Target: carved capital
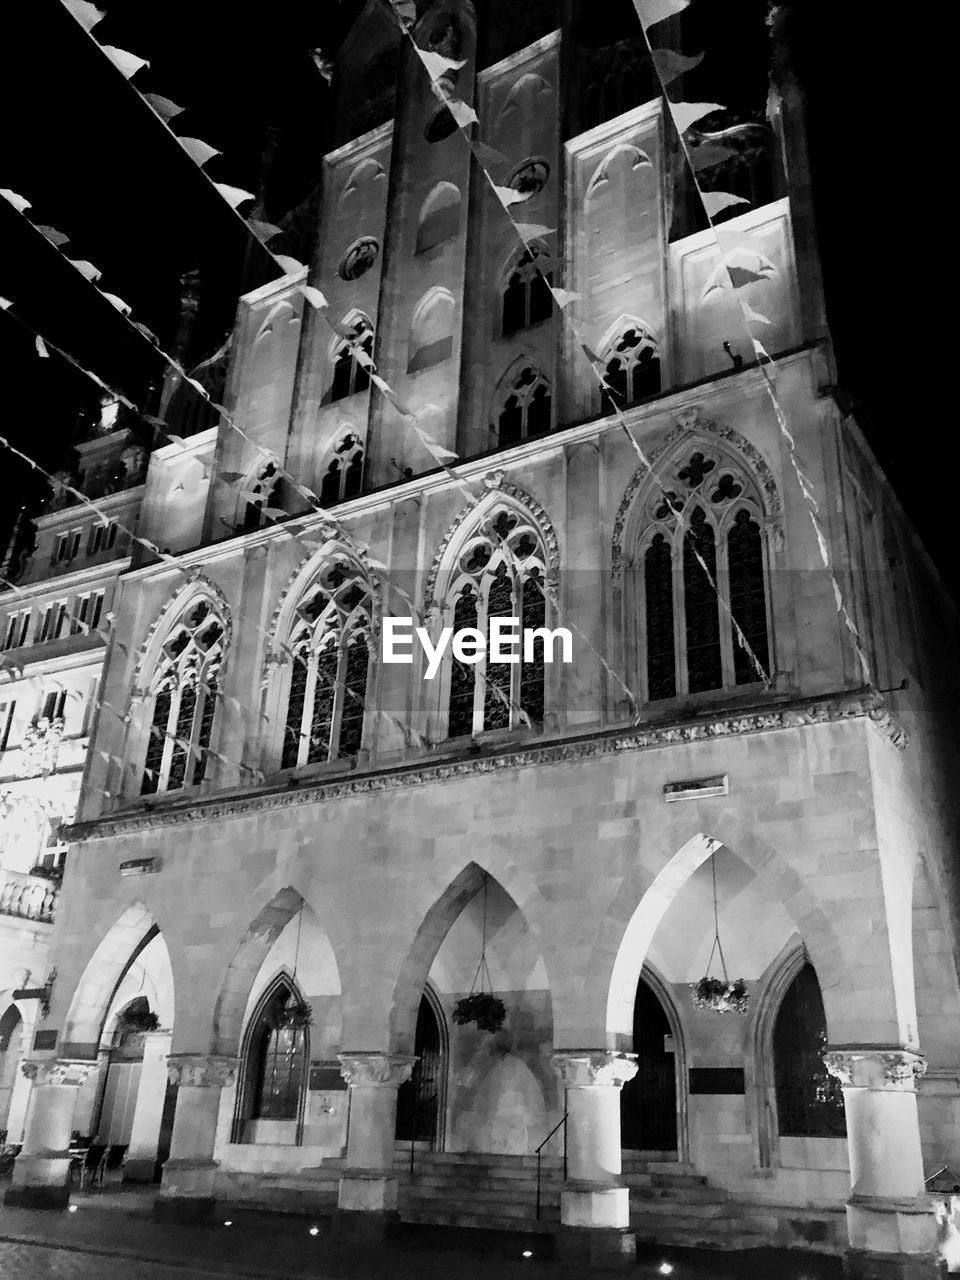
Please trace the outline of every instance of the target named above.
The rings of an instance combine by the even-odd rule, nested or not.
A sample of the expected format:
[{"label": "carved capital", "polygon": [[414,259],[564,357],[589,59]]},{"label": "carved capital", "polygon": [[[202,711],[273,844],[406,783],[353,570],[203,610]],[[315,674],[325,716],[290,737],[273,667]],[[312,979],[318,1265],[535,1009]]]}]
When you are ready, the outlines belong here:
[{"label": "carved capital", "polygon": [[174,1054],[167,1057],[168,1080],[172,1085],[199,1088],[222,1088],[232,1086],[236,1081],[238,1060],[230,1057],[213,1055],[183,1054]]},{"label": "carved capital", "polygon": [[843,1087],[877,1090],[913,1091],[917,1080],[926,1073],[926,1059],[918,1052],[893,1046],[843,1046],[825,1051],[823,1060],[828,1072],[839,1080]]},{"label": "carved capital", "polygon": [[37,1087],[48,1086],[70,1086],[77,1087],[83,1084],[99,1065],[96,1060],[44,1059],[26,1059],[21,1062],[22,1073]]},{"label": "carved capital", "polygon": [[413,1068],[417,1061],[417,1056],[389,1055],[375,1052],[361,1053],[339,1053],[341,1074],[350,1086],[377,1086],[397,1088],[411,1077]]},{"label": "carved capital", "polygon": [[619,1089],[635,1075],[638,1069],[636,1055],[600,1050],[587,1050],[556,1053],[552,1056],[554,1065],[565,1088],[596,1086],[614,1087]]}]

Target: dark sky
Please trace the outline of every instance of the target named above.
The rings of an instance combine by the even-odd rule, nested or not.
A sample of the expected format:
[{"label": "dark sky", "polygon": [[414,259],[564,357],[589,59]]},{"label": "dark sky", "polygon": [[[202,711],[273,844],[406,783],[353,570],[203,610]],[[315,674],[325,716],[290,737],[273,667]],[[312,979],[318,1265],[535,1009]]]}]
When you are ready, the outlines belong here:
[{"label": "dark sky", "polygon": [[[841,385],[854,402],[861,424],[933,555],[956,588],[960,580],[932,499],[930,454],[944,477],[957,454],[940,393],[943,368],[924,301],[936,286],[952,287],[949,268],[937,263],[931,213],[944,205],[933,193],[946,183],[927,137],[941,125],[910,52],[921,53],[878,19],[881,7],[851,0],[799,0],[795,7],[795,62],[806,91],[816,212]],[[3,119],[0,182],[32,200],[34,221],[53,225],[72,238],[69,252],[103,268],[102,287],[132,303],[135,315],[169,345],[175,331],[181,271],[200,267],[203,283],[198,345],[212,351],[230,326],[238,292],[269,277],[269,259],[250,245],[243,228],[56,0],[21,0],[5,9],[0,84]],[[327,89],[308,51],[334,45],[355,0],[276,1],[256,9],[215,0],[99,0],[107,15],[95,35],[152,61],[134,83],[190,108],[175,121],[176,132],[199,137],[225,153],[206,166],[211,178],[256,190],[271,129],[276,140],[265,216],[275,221],[307,195],[316,180],[330,125]],[[163,369],[153,351],[0,200],[0,295],[14,299],[16,311],[140,402]],[[77,407],[90,400],[90,387],[56,360],[40,360],[16,320],[0,312],[1,430],[54,470],[74,436]],[[4,458],[10,489],[0,514],[0,541],[32,478]],[[694,0],[707,25],[721,25],[725,5],[734,11],[758,0]]]}]

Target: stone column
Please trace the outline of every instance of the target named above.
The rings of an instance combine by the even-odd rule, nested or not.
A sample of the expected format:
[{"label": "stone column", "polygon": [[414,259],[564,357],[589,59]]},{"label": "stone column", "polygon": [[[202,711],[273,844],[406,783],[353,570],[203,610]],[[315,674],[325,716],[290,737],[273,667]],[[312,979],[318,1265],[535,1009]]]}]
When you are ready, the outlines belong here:
[{"label": "stone column", "polygon": [[370,1238],[382,1235],[390,1224],[397,1220],[398,1182],[395,1167],[395,1139],[397,1092],[400,1084],[409,1079],[417,1057],[365,1052],[340,1054],[341,1073],[349,1085],[349,1112],[347,1146],[347,1167],[339,1182],[337,1226],[338,1234]]},{"label": "stone column", "polygon": [[602,1050],[556,1052],[553,1059],[564,1086],[567,1118],[567,1176],[561,1195],[561,1226],[557,1250],[562,1261],[583,1268],[624,1264],[635,1262],[636,1238],[629,1230],[629,1189],[620,1183],[621,1161],[620,1096],[622,1085],[633,1077],[637,1070],[635,1056]]},{"label": "stone column", "polygon": [[936,1250],[936,1224],[932,1206],[925,1194],[916,1097],[916,1081],[927,1065],[920,1054],[894,1046],[868,1046],[837,1046],[824,1054],[825,1066],[843,1085],[852,1186],[847,1212],[849,1247],[844,1256],[844,1273],[848,1280],[932,1280],[944,1273]]},{"label": "stone column", "polygon": [[214,1159],[215,1144],[222,1089],[235,1084],[238,1064],[235,1058],[212,1055],[174,1054],[167,1057],[167,1070],[170,1083],[178,1086],[170,1155],[163,1169],[161,1190],[154,1207],[154,1215],[166,1221],[197,1222],[209,1217],[215,1206],[215,1175],[220,1163]]},{"label": "stone column", "polygon": [[123,1169],[125,1181],[140,1182],[153,1182],[156,1164],[160,1132],[168,1079],[167,1062],[172,1036],[171,1031],[155,1031],[143,1033],[144,1051],[128,1149]]},{"label": "stone column", "polygon": [[48,1059],[44,1060],[26,1059],[20,1067],[32,1084],[31,1101],[22,1151],[15,1161],[11,1186],[5,1194],[3,1203],[28,1208],[65,1209],[70,1197],[70,1164],[69,1149],[77,1089],[97,1067],[97,1062],[89,1060]]}]

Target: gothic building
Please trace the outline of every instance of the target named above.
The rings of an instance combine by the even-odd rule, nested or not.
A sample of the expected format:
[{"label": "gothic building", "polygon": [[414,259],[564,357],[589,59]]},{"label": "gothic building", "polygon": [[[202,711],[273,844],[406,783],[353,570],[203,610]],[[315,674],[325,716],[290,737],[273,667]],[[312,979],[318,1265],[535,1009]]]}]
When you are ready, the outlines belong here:
[{"label": "gothic building", "polygon": [[[684,133],[704,192],[742,196],[709,227],[635,23],[603,29],[584,11],[474,9],[469,0],[418,4],[411,40],[445,60],[448,97],[475,109],[474,149],[385,5],[370,0],[334,61],[337,135],[326,158],[313,261],[240,299],[220,420],[152,452],[140,504],[137,547],[122,573],[52,948],[57,977],[25,1065],[34,1097],[9,1199],[65,1204],[71,1131],[129,1146],[128,1177],[161,1177],[157,1213],[200,1218],[219,1199],[331,1213],[339,1231],[371,1232],[396,1219],[551,1231],[568,1258],[627,1259],[636,1239],[727,1247],[769,1243],[845,1254],[851,1277],[936,1275],[934,1173],[960,1163],[960,890],[952,733],[957,616],[836,386],[814,235],[800,98],[776,13],[770,74]],[[444,657],[431,680],[419,646],[405,665],[382,660],[386,618],[487,632],[499,617],[572,632],[573,662],[551,661],[541,640],[514,665]],[[479,991],[503,1002],[499,1028],[454,1019],[460,1000]],[[676,100],[702,100],[706,84],[689,68],[670,87]],[[759,364],[740,303],[760,324],[770,363]],[[712,1003],[691,993],[703,977],[718,978]]]}]

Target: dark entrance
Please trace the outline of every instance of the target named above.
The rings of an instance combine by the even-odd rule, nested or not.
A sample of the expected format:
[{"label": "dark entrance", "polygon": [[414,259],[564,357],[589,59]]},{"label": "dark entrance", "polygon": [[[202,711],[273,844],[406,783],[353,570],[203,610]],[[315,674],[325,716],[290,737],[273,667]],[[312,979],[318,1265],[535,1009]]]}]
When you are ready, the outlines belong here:
[{"label": "dark entrance", "polygon": [[420,1001],[416,1028],[414,1051],[418,1058],[410,1079],[401,1085],[398,1092],[396,1134],[396,1139],[425,1141],[436,1147],[438,1142],[444,1079],[444,1059],[443,1038],[438,1017],[430,1000],[425,994]]},{"label": "dark entrance", "polygon": [[633,1045],[638,1058],[638,1072],[634,1078],[623,1086],[621,1096],[621,1144],[626,1149],[676,1153],[678,1142],[675,1055],[665,1049],[665,1039],[673,1034],[661,1001],[642,977],[638,984],[634,1010]]}]

